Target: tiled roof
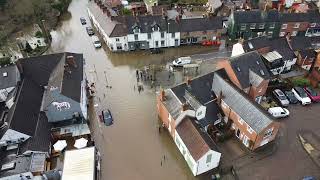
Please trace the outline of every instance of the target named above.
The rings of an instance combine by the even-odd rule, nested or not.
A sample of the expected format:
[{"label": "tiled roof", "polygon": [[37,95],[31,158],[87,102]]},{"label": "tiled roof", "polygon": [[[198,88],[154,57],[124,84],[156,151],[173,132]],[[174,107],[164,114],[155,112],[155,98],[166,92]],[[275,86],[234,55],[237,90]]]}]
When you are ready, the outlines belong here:
[{"label": "tiled roof", "polygon": [[311,39],[311,38],[303,36],[294,36],[296,37],[291,37],[290,43],[292,48],[294,51],[299,50],[311,49],[312,48]]},{"label": "tiled roof", "polygon": [[180,101],[175,95],[172,91],[171,89],[167,89],[169,90],[165,90],[165,101],[163,101],[163,103],[167,110],[174,120],[176,120],[179,116],[182,111],[182,105]]},{"label": "tiled roof", "polygon": [[230,63],[233,70],[239,81],[242,88],[246,88],[250,86],[250,76],[249,72],[251,71],[258,75],[262,78],[266,80],[270,79],[270,75],[268,70],[261,58],[259,54],[255,51],[254,51],[230,58]]},{"label": "tiled roof", "polygon": [[222,93],[222,100],[234,111],[256,132],[259,133],[265,129],[269,124],[273,122],[268,114],[262,109],[261,108],[257,103],[249,99],[246,94],[245,94],[239,89],[222,77],[217,73],[216,73],[213,79],[213,83],[212,90],[216,93],[214,94],[218,94]]},{"label": "tiled roof", "polygon": [[183,142],[186,146],[191,155],[195,161],[199,160],[202,156],[206,154],[210,149],[209,145],[207,143],[202,137],[199,131],[201,131],[201,130],[196,128],[192,122],[195,120],[188,117],[184,118],[181,123],[176,128],[176,130]]},{"label": "tiled roof", "polygon": [[210,17],[208,18],[199,18],[185,19],[181,19],[180,22],[181,23],[180,27],[180,31],[183,32],[203,31],[213,30],[222,29],[222,17]]},{"label": "tiled roof", "polygon": [[293,51],[289,45],[285,37],[281,37],[283,38],[279,38],[271,40],[272,48],[272,49],[276,51],[282,56],[283,60],[288,60],[292,59],[296,57]]},{"label": "tiled roof", "polygon": [[272,10],[267,12],[263,12],[258,10],[254,10],[250,11],[235,11],[234,14],[234,18],[235,22],[244,23],[255,23],[272,22],[278,22],[279,20],[279,15],[278,11]]},{"label": "tiled roof", "polygon": [[10,66],[2,67],[0,69],[0,89],[3,89],[11,87],[15,87],[20,79],[20,75],[16,66],[14,65],[8,65]]},{"label": "tiled roof", "polygon": [[248,40],[244,41],[243,44],[243,48],[245,51],[246,52],[257,50],[262,48],[271,46],[271,42],[270,41],[267,37],[268,36],[260,36],[262,37],[258,37]]}]

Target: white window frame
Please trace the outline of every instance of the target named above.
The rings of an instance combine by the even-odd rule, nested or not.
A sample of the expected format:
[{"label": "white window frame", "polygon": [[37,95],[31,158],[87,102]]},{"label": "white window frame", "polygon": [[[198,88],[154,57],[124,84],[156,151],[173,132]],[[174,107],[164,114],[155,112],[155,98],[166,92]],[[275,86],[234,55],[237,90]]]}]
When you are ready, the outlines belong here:
[{"label": "white window frame", "polygon": [[311,28],[316,27],[316,23],[310,23],[310,27],[313,27]]},{"label": "white window frame", "polygon": [[282,24],[281,29],[287,29],[288,24]]},{"label": "white window frame", "polygon": [[300,23],[295,23],[293,28],[299,28],[300,27]]},{"label": "white window frame", "polygon": [[275,27],[275,23],[273,23],[271,24],[270,22],[269,29],[274,29]]},{"label": "white window frame", "polygon": [[244,121],[239,115],[238,121],[242,126],[244,122]]},{"label": "white window frame", "polygon": [[248,125],[247,127],[247,131],[251,134],[255,131]]},{"label": "white window frame", "polygon": [[273,35],[273,31],[268,31],[267,35],[268,37],[272,37]]},{"label": "white window frame", "polygon": [[284,37],[286,33],[287,32],[283,32],[283,31],[279,33],[280,38],[281,37]]},{"label": "white window frame", "polygon": [[116,42],[119,42],[121,40],[118,38],[116,38]]},{"label": "white window frame", "polygon": [[298,31],[292,31],[291,36],[297,36]]},{"label": "white window frame", "polygon": [[251,23],[250,25],[250,29],[256,29],[256,23]]},{"label": "white window frame", "polygon": [[264,29],[265,25],[266,24],[263,23],[259,24],[259,29]]},{"label": "white window frame", "polygon": [[240,30],[243,30],[241,31],[246,30],[247,26],[246,24],[240,24]]}]

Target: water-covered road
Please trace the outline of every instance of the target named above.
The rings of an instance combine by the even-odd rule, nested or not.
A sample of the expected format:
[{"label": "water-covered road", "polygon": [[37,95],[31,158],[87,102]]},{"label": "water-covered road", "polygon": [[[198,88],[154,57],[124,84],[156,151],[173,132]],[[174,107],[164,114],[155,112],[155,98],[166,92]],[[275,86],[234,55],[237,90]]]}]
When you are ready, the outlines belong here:
[{"label": "water-covered road", "polygon": [[[112,111],[115,123],[110,127],[106,127],[101,124],[95,119],[91,119],[93,134],[96,144],[102,155],[102,180],[124,180],[128,179],[133,180],[148,180],[195,179],[192,175],[184,161],[167,133],[158,134],[158,119],[156,111],[155,94],[154,90],[146,89],[140,94],[133,88],[136,84],[135,73],[136,68],[151,64],[159,64],[180,56],[202,51],[208,51],[208,49],[190,47],[167,49],[165,53],[160,55],[150,55],[145,52],[118,54],[112,53],[103,49],[95,49],[90,38],[86,33],[85,27],[80,24],[79,17],[84,17],[88,20],[86,9],[87,1],[83,0],[73,0],[69,8],[70,14],[61,24],[56,30],[51,32],[53,39],[51,48],[48,53],[66,51],[79,53],[83,53],[87,64],[86,70],[89,81],[95,81],[97,86],[98,94],[95,100],[99,107],[97,108],[108,108]],[[165,154],[166,160],[161,164],[161,159]],[[107,88],[107,86],[112,86],[112,88]]]}]

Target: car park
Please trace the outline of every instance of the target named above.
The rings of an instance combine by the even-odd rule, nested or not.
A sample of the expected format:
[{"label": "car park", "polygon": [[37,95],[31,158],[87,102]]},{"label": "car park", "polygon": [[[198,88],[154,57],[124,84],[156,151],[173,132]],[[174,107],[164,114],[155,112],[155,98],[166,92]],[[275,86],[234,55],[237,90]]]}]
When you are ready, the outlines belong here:
[{"label": "car park", "polygon": [[82,18],[81,16],[80,21],[82,25],[86,25],[86,20],[83,16]]},{"label": "car park", "polygon": [[320,102],[320,95],[316,90],[311,87],[304,87],[304,89],[308,96],[311,100],[313,102]]},{"label": "car park", "polygon": [[299,102],[298,99],[297,99],[292,91],[286,91],[284,92],[287,98],[291,104],[295,104]]},{"label": "car park", "polygon": [[98,37],[96,36],[92,36],[92,41],[95,48],[101,48],[101,46],[102,46],[100,41]]},{"label": "car park", "polygon": [[311,100],[306,93],[303,88],[299,87],[296,87],[292,88],[292,91],[297,99],[299,100],[297,101],[300,101],[302,105],[304,105],[311,104]]},{"label": "car park", "polygon": [[290,116],[288,115],[290,114],[288,109],[280,107],[271,107],[273,108],[269,108],[268,111],[273,117],[278,118],[282,118]]},{"label": "car park", "polygon": [[86,27],[87,34],[90,36],[94,35],[94,31],[92,27]]},{"label": "car park", "polygon": [[274,96],[280,104],[282,106],[288,106],[290,102],[289,101],[283,92],[279,89],[276,89],[272,92]]},{"label": "car park", "polygon": [[192,63],[191,62],[191,57],[181,57],[173,61],[173,65],[176,66],[182,66],[188,64]]}]

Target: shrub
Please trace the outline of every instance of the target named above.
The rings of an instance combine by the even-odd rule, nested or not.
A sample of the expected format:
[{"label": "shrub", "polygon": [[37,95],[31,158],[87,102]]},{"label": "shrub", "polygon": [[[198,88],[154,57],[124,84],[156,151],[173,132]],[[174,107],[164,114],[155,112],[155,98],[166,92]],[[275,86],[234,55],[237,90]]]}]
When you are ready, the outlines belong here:
[{"label": "shrub", "polygon": [[43,37],[43,33],[41,31],[37,31],[35,34],[35,37],[39,38]]},{"label": "shrub", "polygon": [[294,86],[310,86],[310,81],[308,79],[301,77],[300,78],[296,78],[292,79],[292,82]]},{"label": "shrub", "polygon": [[0,58],[0,66],[2,67],[3,66],[12,64],[11,59],[8,57],[3,57],[5,58]]}]

